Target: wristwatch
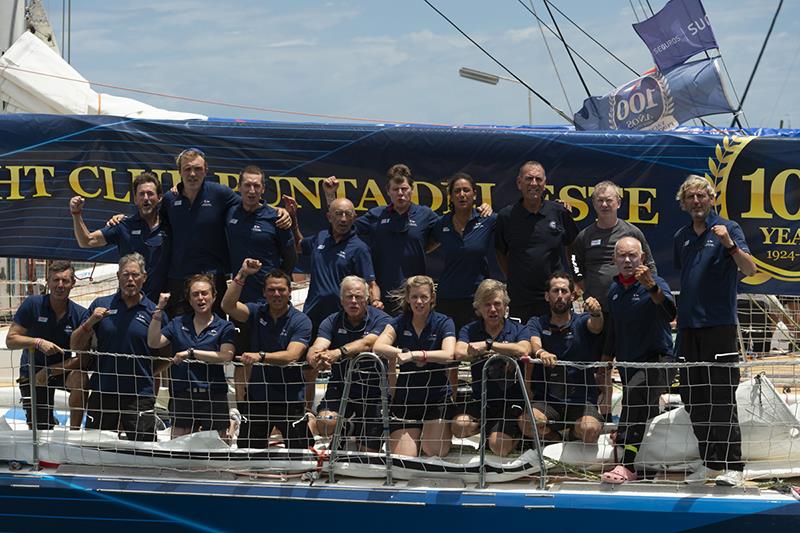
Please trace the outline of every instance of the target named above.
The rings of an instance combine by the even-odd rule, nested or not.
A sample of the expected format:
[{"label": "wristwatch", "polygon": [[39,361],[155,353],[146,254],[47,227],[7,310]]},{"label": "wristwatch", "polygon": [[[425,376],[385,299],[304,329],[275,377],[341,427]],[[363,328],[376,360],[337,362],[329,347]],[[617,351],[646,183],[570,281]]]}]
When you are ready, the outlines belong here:
[{"label": "wristwatch", "polygon": [[341,357],[345,357],[347,356],[349,352],[345,345],[344,345],[339,348],[340,355]]},{"label": "wristwatch", "polygon": [[649,292],[654,294],[658,292],[659,288],[660,287],[656,284],[653,285],[653,286],[647,289],[648,291]]},{"label": "wristwatch", "polygon": [[265,357],[266,353],[264,351],[260,351],[259,354],[260,362],[264,362]]},{"label": "wristwatch", "polygon": [[188,348],[187,353],[188,357],[192,359],[194,358],[194,352],[195,352],[194,348]]},{"label": "wristwatch", "polygon": [[491,352],[493,350],[493,346],[494,340],[491,338],[487,338],[485,342],[486,346],[486,350],[487,352]]}]

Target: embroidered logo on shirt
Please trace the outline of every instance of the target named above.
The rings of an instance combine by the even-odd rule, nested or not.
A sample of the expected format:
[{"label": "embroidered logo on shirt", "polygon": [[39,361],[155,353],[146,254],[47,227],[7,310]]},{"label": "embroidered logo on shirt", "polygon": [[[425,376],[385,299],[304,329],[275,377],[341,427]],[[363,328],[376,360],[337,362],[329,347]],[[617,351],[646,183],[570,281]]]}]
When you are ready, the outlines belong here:
[{"label": "embroidered logo on shirt", "polygon": [[237,224],[238,223],[238,219],[234,218],[233,218],[231,219],[230,219],[229,223],[233,225],[233,224]]},{"label": "embroidered logo on shirt", "polygon": [[175,206],[181,206],[182,204],[182,200],[175,200],[173,204]]},{"label": "embroidered logo on shirt", "polygon": [[683,245],[685,247],[689,245],[690,240],[689,239],[685,240],[685,241]]},{"label": "embroidered logo on shirt", "polygon": [[595,239],[590,242],[590,246],[600,246],[602,243],[602,239]]},{"label": "embroidered logo on shirt", "polygon": [[189,327],[188,329],[187,327],[182,325],[181,328],[181,330],[185,331],[189,331]]},{"label": "embroidered logo on shirt", "polygon": [[390,222],[390,220],[389,218],[385,218],[380,221],[380,224],[385,224]]},{"label": "embroidered logo on shirt", "polygon": [[442,230],[443,234],[445,232],[449,232],[451,231],[449,227],[444,227]]},{"label": "embroidered logo on shirt", "polygon": [[551,230],[555,230],[557,229],[557,225],[556,221],[550,221],[549,223],[549,227]]},{"label": "embroidered logo on shirt", "polygon": [[109,315],[113,315],[117,314],[118,310],[116,309],[108,309],[107,312]]},{"label": "embroidered logo on shirt", "polygon": [[715,245],[715,244],[714,240],[710,239],[706,241],[705,246],[706,247],[714,247]]},{"label": "embroidered logo on shirt", "polygon": [[412,332],[411,332],[407,330],[405,330],[403,334],[405,336],[413,336]]},{"label": "embroidered logo on shirt", "polygon": [[323,244],[319,244],[317,247],[318,250],[323,250],[325,247],[325,245]]},{"label": "embroidered logo on shirt", "polygon": [[347,332],[347,330],[343,328],[339,328],[337,331],[338,334],[346,334]]},{"label": "embroidered logo on shirt", "polygon": [[259,322],[262,326],[266,326],[267,325],[267,321],[265,319],[261,318],[259,318]]},{"label": "embroidered logo on shirt", "polygon": [[614,297],[613,295],[612,300],[617,300],[619,296],[618,294],[614,294]]},{"label": "embroidered logo on shirt", "polygon": [[209,331],[209,335],[214,336],[218,335],[217,334],[217,331],[214,329],[213,329]]},{"label": "embroidered logo on shirt", "polygon": [[131,235],[139,235],[141,234],[141,230],[140,230],[136,229],[138,230],[133,230],[131,231]]},{"label": "embroidered logo on shirt", "polygon": [[135,319],[139,321],[144,324],[149,324],[149,320],[147,316],[146,316],[141,312],[136,315]]},{"label": "embroidered logo on shirt", "polygon": [[346,252],[342,250],[342,251],[337,252],[337,256],[343,259],[346,259]]},{"label": "embroidered logo on shirt", "polygon": [[552,334],[551,330],[547,329],[546,329],[542,331],[542,334],[545,335],[550,336]]},{"label": "embroidered logo on shirt", "polygon": [[411,220],[410,218],[409,222],[409,226],[412,227],[417,227],[417,224],[415,220]]},{"label": "embroidered logo on shirt", "polygon": [[260,226],[258,225],[254,225],[252,228],[252,232],[261,232],[262,230]]},{"label": "embroidered logo on shirt", "polygon": [[204,199],[201,204],[201,207],[210,207],[213,205],[211,201],[208,199]]},{"label": "embroidered logo on shirt", "polygon": [[40,316],[39,316],[37,320],[41,323],[47,323],[48,321],[48,317]]}]

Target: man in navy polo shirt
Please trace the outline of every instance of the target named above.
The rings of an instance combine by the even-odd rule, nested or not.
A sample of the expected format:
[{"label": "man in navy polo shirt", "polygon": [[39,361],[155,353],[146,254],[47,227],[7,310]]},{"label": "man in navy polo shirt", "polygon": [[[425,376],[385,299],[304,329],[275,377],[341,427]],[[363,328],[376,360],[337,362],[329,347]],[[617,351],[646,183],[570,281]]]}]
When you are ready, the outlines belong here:
[{"label": "man in navy polo shirt", "polygon": [[159,294],[165,290],[170,258],[170,237],[166,227],[162,224],[159,215],[159,204],[162,198],[162,184],[152,172],[143,172],[135,177],[132,184],[133,195],[137,213],[114,224],[89,232],[82,215],[85,199],[79,195],[70,200],[70,211],[72,216],[74,233],[80,248],[98,248],[114,244],[120,257],[135,252],[144,256],[148,275],[143,290],[146,296],[153,301],[157,301]]},{"label": "man in navy polo shirt", "polygon": [[261,270],[254,275],[247,278],[245,286],[242,290],[241,301],[246,303],[253,302],[263,298],[264,277],[269,270],[279,269],[291,276],[297,259],[292,231],[287,228],[278,228],[276,223],[281,214],[276,209],[263,202],[265,187],[263,171],[257,166],[249,165],[239,173],[239,191],[242,203],[228,212],[226,224],[227,239],[230,249],[231,265],[241,265],[245,258],[258,259],[261,263]]},{"label": "man in navy polo shirt", "polygon": [[[287,226],[279,228],[277,222],[281,215],[278,210],[263,202],[265,187],[263,171],[258,166],[251,165],[246,167],[240,172],[239,189],[242,204],[228,211],[226,222],[226,233],[231,256],[231,265],[241,265],[246,258],[258,259],[261,263],[261,269],[252,276],[248,276],[240,297],[243,303],[255,302],[263,299],[264,287],[264,277],[270,270],[279,269],[291,276],[297,259],[292,232]],[[236,353],[240,354],[248,350],[251,334],[246,323],[233,321],[238,331],[236,337]]]},{"label": "man in navy polo shirt", "polygon": [[[138,252],[121,257],[118,270],[119,289],[115,294],[95,299],[85,314],[83,324],[72,333],[70,347],[76,350],[87,350],[93,337],[97,338],[97,349],[95,371],[89,386],[92,391],[89,399],[86,428],[125,432],[126,439],[141,441],[154,441],[156,437],[155,430],[153,360],[147,342],[147,330],[157,306],[143,294],[141,290],[147,276],[143,257]],[[78,359],[85,361],[90,358],[90,354],[82,354]]]},{"label": "man in navy polo shirt", "polygon": [[[678,355],[688,362],[716,363],[738,363],[737,324],[737,287],[739,270],[749,277],[757,270],[740,226],[719,216],[712,208],[715,198],[714,187],[701,176],[690,175],[679,188],[676,199],[691,218],[691,222],[676,233],[674,241],[674,259],[676,268],[681,271],[681,290],[678,305]],[[703,482],[716,475],[716,484],[731,486],[742,485],[744,464],[741,459],[741,438],[736,407],[735,392],[740,380],[739,368],[710,366],[689,367],[682,376],[684,402],[691,417],[703,465],[687,478],[688,482]]]},{"label": "man in navy polo shirt", "polygon": [[[480,430],[481,402],[484,381],[483,374],[486,358],[496,353],[516,358],[530,355],[529,329],[517,322],[506,318],[506,312],[510,300],[504,284],[496,280],[486,279],[481,282],[474,294],[473,309],[479,314],[479,318],[460,329],[455,353],[458,360],[471,361],[472,389],[471,399],[464,404],[457,403],[451,427],[454,437],[464,438],[477,434]],[[502,361],[494,361],[488,370],[486,384],[487,398],[486,417],[487,437],[490,449],[497,455],[505,456],[515,448],[521,434],[520,429],[524,424],[524,398],[522,388],[524,384],[517,374],[514,366]]]},{"label": "man in navy polo shirt", "polygon": [[241,360],[245,365],[247,376],[246,402],[242,413],[249,421],[242,425],[242,437],[250,448],[266,448],[271,428],[276,427],[281,433],[287,448],[306,449],[311,443],[304,407],[304,384],[302,367],[290,364],[297,362],[304,354],[310,342],[312,325],[308,317],[291,305],[291,280],[285,273],[279,270],[272,270],[266,274],[264,294],[266,301],[245,304],[238,300],[248,277],[259,271],[261,267],[259,260],[247,258],[225,293],[222,302],[223,310],[236,320],[249,323],[252,337],[250,349],[241,355]]},{"label": "man in navy polo shirt", "polygon": [[[342,310],[329,315],[320,325],[317,337],[308,352],[307,360],[310,365],[318,370],[330,369],[331,373],[325,395],[317,409],[316,431],[323,437],[332,437],[340,410],[345,379],[347,375],[351,357],[371,351],[376,340],[390,320],[390,316],[375,307],[368,305],[369,285],[363,278],[351,275],[342,279],[340,291],[340,301]],[[379,372],[386,372],[385,368],[378,368],[371,362],[362,362],[358,370],[354,370],[345,417],[354,419],[350,434],[361,439],[360,446],[365,451],[376,452],[380,450],[382,429]]]},{"label": "man in navy polo shirt", "polygon": [[[355,224],[359,234],[370,247],[377,281],[386,308],[394,315],[397,311],[393,301],[387,300],[388,292],[398,289],[409,276],[426,274],[426,262],[425,251],[433,227],[440,217],[428,207],[414,204],[411,199],[414,181],[409,167],[403,164],[394,164],[387,172],[386,190],[390,201],[389,206],[376,206],[356,219]],[[329,204],[333,199],[337,185],[336,177],[331,177],[323,183]]]},{"label": "man in navy polo shirt", "polygon": [[[554,272],[547,280],[545,297],[550,309],[549,314],[531,318],[528,324],[534,357],[541,359],[542,363],[534,365],[531,385],[533,390],[533,411],[540,437],[547,440],[561,440],[557,432],[571,425],[570,437],[588,443],[596,443],[602,428],[603,420],[597,408],[597,391],[593,369],[556,364],[558,360],[573,362],[594,362],[600,360],[601,338],[604,322],[599,302],[590,297],[584,303],[589,313],[573,313],[574,283],[566,272]],[[523,427],[526,435],[533,436],[530,426],[527,422]]]},{"label": "man in navy polo shirt", "polygon": [[520,167],[516,183],[523,197],[516,204],[505,207],[499,212],[495,232],[495,245],[498,264],[508,280],[508,289],[511,300],[510,314],[525,323],[533,316],[545,315],[550,311],[545,298],[547,278],[554,272],[569,268],[563,262],[569,260],[569,247],[578,233],[577,226],[566,208],[559,203],[544,199],[547,179],[543,165],[536,161],[528,161]]},{"label": "man in navy polo shirt", "polygon": [[30,361],[32,356],[34,361],[37,404],[36,411],[37,429],[48,430],[58,425],[53,413],[54,394],[57,388],[70,389],[69,404],[71,408],[70,423],[71,428],[79,428],[83,414],[83,381],[81,372],[63,373],[63,363],[72,356],[65,349],[69,347],[70,334],[79,327],[85,309],[68,298],[75,283],[74,269],[69,261],[55,261],[49,266],[47,278],[48,294],[30,296],[24,300],[16,312],[6,338],[6,344],[9,349],[22,349],[19,372],[20,393],[29,428],[32,428]]},{"label": "man in navy polo shirt", "polygon": [[335,199],[329,206],[327,217],[330,227],[309,238],[304,238],[298,225],[296,204],[293,199],[287,199],[287,208],[293,220],[293,231],[298,252],[311,257],[311,280],[303,309],[305,314],[311,319],[315,329],[327,317],[339,309],[340,297],[340,283],[343,278],[352,275],[364,278],[370,285],[369,301],[373,302],[380,307],[380,291],[376,282],[369,247],[357,236],[353,226],[355,218],[355,210],[351,201],[345,198]]},{"label": "man in navy polo shirt", "polygon": [[[240,204],[239,196],[228,187],[205,179],[208,168],[204,152],[194,147],[181,152],[176,160],[181,179],[176,192],[168,191],[164,196],[161,208],[161,215],[168,223],[173,233],[173,245],[168,274],[168,292],[173,295],[169,303],[168,312],[174,316],[190,312],[185,297],[185,280],[195,273],[207,273],[214,276],[217,294],[225,292],[230,265],[225,223],[228,213]],[[215,311],[220,314],[219,302],[215,302]]]},{"label": "man in navy polo shirt", "polygon": [[671,362],[673,358],[673,345],[671,333],[671,322],[676,316],[675,301],[667,282],[653,273],[648,266],[643,263],[645,256],[642,243],[635,237],[628,236],[618,239],[614,249],[614,261],[619,273],[612,283],[608,293],[609,321],[605,325],[607,339],[606,346],[611,346],[617,362],[623,364],[617,367],[623,384],[622,413],[615,443],[624,449],[621,464],[603,475],[603,481],[616,484],[638,479],[634,466],[635,459],[646,432],[648,420],[659,413],[659,397],[669,389],[669,373],[665,368],[649,367],[625,367],[624,362],[650,363]]}]

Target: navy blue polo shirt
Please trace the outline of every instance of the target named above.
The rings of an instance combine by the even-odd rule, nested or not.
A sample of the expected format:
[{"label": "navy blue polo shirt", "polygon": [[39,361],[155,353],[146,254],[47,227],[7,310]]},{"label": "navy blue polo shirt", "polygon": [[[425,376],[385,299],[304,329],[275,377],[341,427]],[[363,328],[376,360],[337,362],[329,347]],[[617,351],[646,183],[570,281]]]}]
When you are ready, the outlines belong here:
[{"label": "navy blue polo shirt", "polygon": [[675,301],[667,282],[659,276],[654,276],[654,280],[666,297],[666,301],[659,305],[653,301],[648,290],[641,283],[636,282],[626,288],[617,278],[612,282],[608,295],[608,308],[613,329],[614,347],[614,355],[618,361],[657,361],[657,356],[674,354],[670,323],[675,314]]},{"label": "navy blue polo shirt", "polygon": [[[173,355],[191,348],[197,350],[220,351],[222,344],[227,343],[234,344],[235,328],[231,322],[214,315],[210,324],[197,334],[193,323],[194,315],[188,314],[177,317],[166,324],[162,329],[162,335],[170,341]],[[188,362],[182,362],[171,367],[171,376],[172,394],[184,392],[191,388],[196,389],[209,390],[214,393],[227,393],[227,384],[225,376],[223,363]]]},{"label": "navy blue polo shirt", "polygon": [[[250,314],[248,320],[251,330],[251,351],[275,352],[286,350],[290,342],[299,342],[309,346],[312,327],[310,319],[303,313],[289,305],[287,312],[276,321],[270,317],[268,304],[262,303],[246,303]],[[248,401],[289,402],[304,401],[304,384],[302,368],[298,366],[253,365],[248,387]]]},{"label": "navy blue polo shirt", "polygon": [[396,212],[392,205],[375,207],[356,219],[355,224],[358,232],[370,246],[377,283],[384,294],[401,286],[405,279],[414,275],[424,275],[426,271],[425,250],[433,227],[440,217],[428,207],[411,204],[410,209],[401,215]]},{"label": "navy blue polo shirt", "polygon": [[[514,343],[522,341],[529,341],[530,333],[527,327],[511,320],[505,320],[501,331],[497,336],[493,337],[486,332],[483,319],[479,319],[462,327],[458,336],[458,341],[470,343],[484,341],[492,337],[495,342]],[[507,368],[506,362],[499,362],[496,368],[488,369],[487,394],[487,399],[523,399],[521,384],[516,379],[516,372],[513,367]],[[472,388],[472,395],[474,400],[480,400],[482,396],[482,390],[483,370],[486,363],[486,359],[471,362]]]},{"label": "navy blue polo shirt", "polygon": [[[396,385],[395,403],[420,405],[441,402],[449,393],[449,385],[447,371],[450,365],[429,362],[420,367],[413,361],[401,365]],[[429,315],[427,322],[420,335],[417,335],[413,326],[411,313],[404,313],[392,319],[389,324],[393,327],[396,335],[395,347],[412,351],[424,350],[429,351],[441,349],[443,340],[448,337],[456,337],[454,321],[446,315],[433,311]]]},{"label": "navy blue polo shirt", "polygon": [[107,243],[116,245],[120,257],[136,252],[142,255],[145,261],[147,277],[142,290],[149,299],[157,302],[160,295],[166,288],[170,257],[171,239],[166,227],[163,222],[151,229],[148,223],[137,214],[127,217],[115,226],[107,226],[100,230]]},{"label": "navy blue polo shirt", "polygon": [[235,273],[246,258],[258,259],[262,264],[261,269],[255,274],[247,277],[239,299],[243,302],[253,302],[263,299],[264,280],[266,273],[273,269],[280,268],[284,250],[295,246],[292,232],[288,229],[278,229],[275,224],[278,217],[277,209],[263,203],[253,212],[246,212],[241,204],[227,213],[226,229],[231,261],[231,268]]},{"label": "navy blue polo shirt", "polygon": [[453,227],[453,213],[442,216],[433,229],[433,237],[440,245],[445,254],[445,265],[437,284],[437,295],[442,298],[471,298],[480,283],[490,275],[487,257],[494,243],[494,231],[497,219],[497,214],[482,219],[477,210],[473,209],[472,214],[465,227],[462,236]]},{"label": "navy blue polo shirt", "polygon": [[50,366],[61,362],[66,358],[71,357],[70,353],[66,351],[70,345],[70,338],[73,330],[80,326],[86,309],[71,300],[67,301],[67,311],[59,321],[50,305],[50,295],[33,295],[25,299],[17,310],[12,321],[26,329],[26,336],[33,337],[38,337],[54,343],[65,350],[65,355],[55,355],[47,356],[40,351],[27,348],[23,349],[20,360],[19,376],[29,376],[29,370],[30,352],[34,351],[34,363],[37,371],[44,366]]},{"label": "navy blue polo shirt", "polygon": [[168,191],[162,200],[161,216],[166,218],[172,231],[173,239],[172,251],[168,275],[169,279],[184,279],[196,273],[226,274],[230,272],[230,264],[228,246],[225,231],[226,214],[240,204],[240,197],[229,188],[218,183],[210,182],[206,177],[193,203],[183,193],[183,183],[178,184],[178,195]]},{"label": "navy blue polo shirt", "polygon": [[302,254],[311,257],[311,280],[303,311],[311,318],[313,324],[319,324],[324,318],[340,309],[340,284],[342,279],[349,275],[357,275],[369,282],[376,280],[369,248],[356,234],[354,229],[337,243],[328,228],[309,238],[304,238],[301,243]]},{"label": "navy blue polo shirt", "polygon": [[[551,325],[549,316],[533,317],[528,322],[529,333],[533,336],[540,337],[543,349],[554,354],[559,360],[575,362],[595,362],[600,360],[602,334],[593,334],[588,330],[589,313],[573,313],[569,323],[562,327]],[[596,403],[598,394],[594,374],[595,368],[583,369],[560,365],[546,369],[541,363],[533,366],[533,395],[535,400],[565,403]]]},{"label": "navy blue polo shirt", "polygon": [[110,355],[119,354],[158,355],[147,345],[147,332],[156,304],[142,295],[140,302],[129,308],[118,292],[113,295],[97,298],[90,305],[82,321],[86,321],[96,308],[101,307],[109,309],[109,315],[93,326],[97,341],[97,359],[96,372],[90,383],[90,389],[105,393],[114,393],[137,394],[144,396],[153,396],[154,392],[152,359],[141,357],[130,357]]},{"label": "navy blue polo shirt", "polygon": [[[339,311],[328,316],[319,326],[318,336],[331,342],[330,349],[336,349],[344,345],[370,335],[380,335],[384,330],[390,319],[389,315],[374,307],[368,305],[365,317],[359,325],[352,325],[348,320],[344,311]],[[364,372],[354,372],[350,392],[350,398],[379,397],[380,379],[375,365],[367,361],[363,361],[359,366]],[[331,375],[328,386],[343,389],[343,384],[347,374],[350,360],[347,356],[335,362],[331,368]]]},{"label": "navy blue polo shirt", "polygon": [[739,224],[722,218],[712,210],[706,220],[707,229],[699,235],[695,233],[691,222],[676,233],[674,240],[674,260],[675,268],[681,271],[681,283],[677,317],[679,328],[700,328],[737,324],[737,298],[738,266],[719,240],[711,231],[713,225],[725,225],[733,242],[743,251],[750,253],[743,232]]},{"label": "navy blue polo shirt", "polygon": [[543,301],[547,278],[555,271],[567,269],[564,247],[571,244],[579,232],[569,212],[559,203],[547,200],[543,201],[537,214],[527,210],[521,200],[514,204],[506,207],[499,212],[495,230],[495,248],[508,257],[508,290],[512,302]]}]

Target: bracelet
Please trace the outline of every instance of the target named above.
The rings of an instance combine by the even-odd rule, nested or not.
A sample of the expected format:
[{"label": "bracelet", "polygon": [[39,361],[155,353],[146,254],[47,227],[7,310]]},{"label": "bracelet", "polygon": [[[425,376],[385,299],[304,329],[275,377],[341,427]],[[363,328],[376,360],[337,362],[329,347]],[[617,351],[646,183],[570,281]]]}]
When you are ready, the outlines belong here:
[{"label": "bracelet", "polygon": [[424,364],[427,360],[427,352],[424,350],[422,350],[422,361]]},{"label": "bracelet", "polygon": [[163,310],[158,309],[153,312],[152,317],[153,320],[159,320],[159,322],[162,318],[162,316]]},{"label": "bracelet", "polygon": [[242,287],[246,286],[245,285],[245,281],[239,279],[238,276],[238,275],[233,277],[233,282],[239,286]]},{"label": "bracelet", "polygon": [[34,348],[36,351],[40,351],[41,345],[43,341],[44,340],[40,338],[36,338],[34,344]]},{"label": "bracelet", "polygon": [[78,215],[82,214],[82,211],[80,210],[76,211],[70,210],[71,215]]},{"label": "bracelet", "polygon": [[734,242],[733,246],[726,248],[726,252],[730,255],[732,256],[733,255],[737,252],[739,248],[737,244]]},{"label": "bracelet", "polygon": [[534,354],[534,357],[537,358],[539,357],[541,352],[546,351],[542,348],[540,348],[536,350]]}]

